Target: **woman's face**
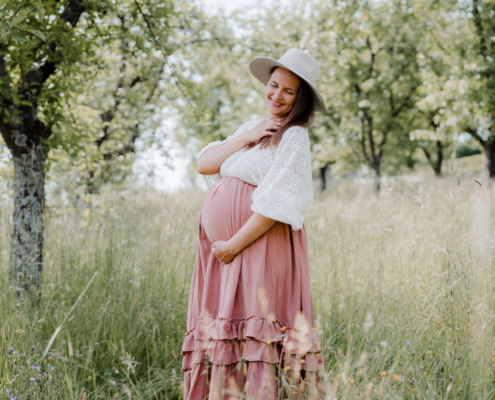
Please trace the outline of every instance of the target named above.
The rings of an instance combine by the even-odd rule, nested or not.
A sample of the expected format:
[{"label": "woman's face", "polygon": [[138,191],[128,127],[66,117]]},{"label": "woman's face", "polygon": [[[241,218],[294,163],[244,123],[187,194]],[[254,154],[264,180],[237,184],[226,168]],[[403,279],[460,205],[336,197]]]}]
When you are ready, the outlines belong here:
[{"label": "woman's face", "polygon": [[287,116],[291,109],[295,101],[297,92],[299,88],[299,77],[290,71],[283,68],[279,67],[274,70],[266,87],[265,97],[266,99],[269,113],[275,118],[281,118]]}]

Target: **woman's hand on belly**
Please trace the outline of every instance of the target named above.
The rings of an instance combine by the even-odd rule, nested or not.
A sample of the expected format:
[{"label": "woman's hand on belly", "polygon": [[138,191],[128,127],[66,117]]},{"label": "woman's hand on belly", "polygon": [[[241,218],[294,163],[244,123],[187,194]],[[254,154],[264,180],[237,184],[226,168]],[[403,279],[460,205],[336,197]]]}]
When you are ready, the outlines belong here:
[{"label": "woman's hand on belly", "polygon": [[233,237],[227,241],[218,240],[212,244],[212,252],[220,261],[226,264],[230,263],[236,255],[270,229],[276,222],[276,221],[257,213],[253,213],[249,219]]},{"label": "woman's hand on belly", "polygon": [[224,241],[220,240],[212,243],[212,251],[215,256],[222,262],[226,264],[231,263],[235,256],[238,254],[233,247],[230,241]]}]

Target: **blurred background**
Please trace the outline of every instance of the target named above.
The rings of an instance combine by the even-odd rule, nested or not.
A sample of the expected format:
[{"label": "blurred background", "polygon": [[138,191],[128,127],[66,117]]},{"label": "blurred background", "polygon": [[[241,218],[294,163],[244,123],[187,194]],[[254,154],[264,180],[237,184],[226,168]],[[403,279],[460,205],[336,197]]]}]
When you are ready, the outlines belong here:
[{"label": "blurred background", "polygon": [[[316,58],[321,67],[318,85],[326,100],[327,110],[319,115],[310,130],[316,187],[324,188],[330,179],[353,178],[372,179],[378,188],[378,177],[393,177],[428,168],[437,177],[448,170],[451,160],[486,152],[487,174],[495,175],[495,152],[492,148],[494,97],[494,53],[493,11],[488,2],[452,1],[290,1],[286,0],[244,1],[203,0],[165,3],[143,3],[137,14],[127,18],[125,14],[138,9],[135,3],[112,1],[103,14],[89,22],[83,14],[76,28],[77,34],[83,36],[91,56],[74,61],[66,80],[52,76],[38,105],[39,119],[50,126],[52,133],[45,144],[48,195],[61,190],[76,196],[90,195],[106,184],[150,185],[167,192],[196,185],[205,188],[194,169],[199,148],[211,141],[225,138],[247,119],[266,117],[263,95],[264,88],[248,71],[248,61],[259,56],[278,58],[290,47],[300,48]],[[13,176],[12,162],[4,142],[0,139],[2,185],[8,185]],[[25,41],[10,41],[14,48],[28,46],[40,38],[27,35]],[[45,32],[58,20],[44,12]],[[85,49],[64,49],[69,59],[72,52]],[[483,156],[478,156],[476,163],[482,170]]]}]

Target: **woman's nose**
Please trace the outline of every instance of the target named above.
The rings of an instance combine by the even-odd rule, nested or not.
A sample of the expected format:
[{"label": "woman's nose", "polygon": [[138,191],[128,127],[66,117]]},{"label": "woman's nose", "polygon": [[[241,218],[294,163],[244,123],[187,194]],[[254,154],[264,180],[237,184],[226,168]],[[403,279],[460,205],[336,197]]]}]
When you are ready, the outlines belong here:
[{"label": "woman's nose", "polygon": [[275,98],[278,99],[282,99],[282,91],[279,89],[275,91]]}]

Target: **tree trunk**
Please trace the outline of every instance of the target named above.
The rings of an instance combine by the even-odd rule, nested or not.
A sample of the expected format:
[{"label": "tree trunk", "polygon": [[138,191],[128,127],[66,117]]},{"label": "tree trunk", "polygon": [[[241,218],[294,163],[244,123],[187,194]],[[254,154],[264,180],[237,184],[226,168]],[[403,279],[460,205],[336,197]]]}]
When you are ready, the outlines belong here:
[{"label": "tree trunk", "polygon": [[12,286],[19,296],[21,290],[25,290],[34,298],[39,301],[39,292],[42,270],[43,230],[43,216],[45,196],[44,189],[44,154],[43,145],[40,141],[31,148],[22,146],[26,151],[13,153],[15,180],[13,232],[13,239],[10,274]]},{"label": "tree trunk", "polygon": [[375,188],[377,193],[379,192],[381,188],[380,175],[380,167],[378,166],[374,166],[375,177],[374,178],[375,184]]},{"label": "tree trunk", "polygon": [[436,143],[437,151],[437,160],[436,164],[434,168],[435,174],[438,177],[442,176],[441,175],[441,171],[443,160],[443,145],[441,141],[439,140],[438,139]]},{"label": "tree trunk", "polygon": [[495,178],[495,139],[494,141],[486,142],[483,144],[485,155],[485,160],[486,166],[488,170],[490,178]]},{"label": "tree trunk", "polygon": [[326,187],[326,177],[329,165],[330,164],[325,164],[324,166],[320,167],[320,188],[322,192],[325,191]]}]

